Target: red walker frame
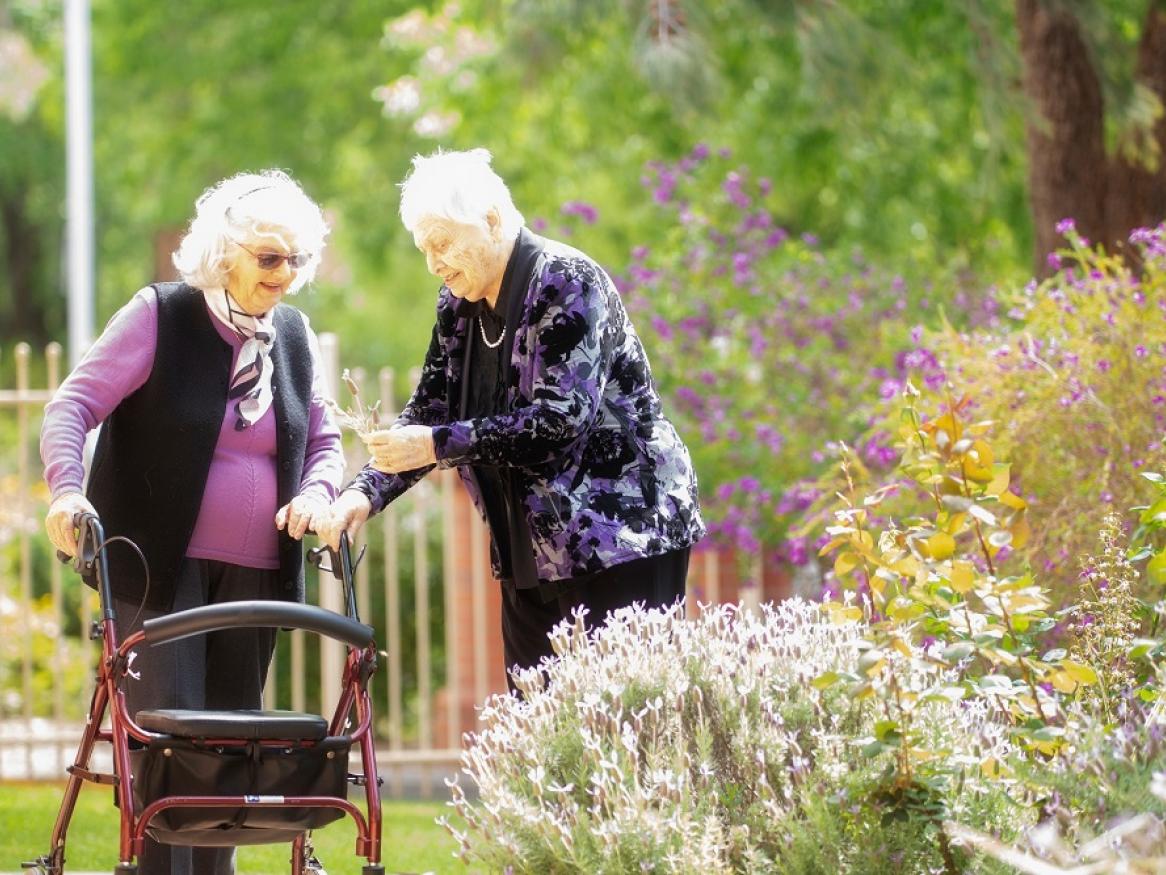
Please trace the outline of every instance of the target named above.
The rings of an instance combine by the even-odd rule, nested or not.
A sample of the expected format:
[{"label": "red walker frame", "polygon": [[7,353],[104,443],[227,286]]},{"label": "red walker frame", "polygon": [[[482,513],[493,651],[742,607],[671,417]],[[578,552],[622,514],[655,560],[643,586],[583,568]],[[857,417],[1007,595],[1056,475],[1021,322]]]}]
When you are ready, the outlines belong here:
[{"label": "red walker frame", "polygon": [[[119,856],[114,875],[134,875],[150,822],[163,810],[187,808],[337,808],[357,823],[356,855],[368,859],[362,875],[384,875],[381,863],[381,811],[368,680],[376,668],[377,654],[372,628],[360,622],[356,613],[352,563],[346,535],[338,552],[320,548],[309,552],[309,560],[319,565],[325,551],[330,556],[332,573],[345,586],[346,616],[311,605],[273,601],[230,602],[200,607],[147,621],[142,629],[118,643],[102,526],[96,516],[87,513],[79,518],[79,548],[72,567],[97,589],[101,603],[101,620],[93,624],[92,636],[102,639],[102,654],[86,724],[69,776],[54,828],[50,853],[21,865],[39,875],[64,875],[66,834],[83,781],[114,786],[121,815]],[[363,774],[347,774],[347,783],[365,787],[367,817],[349,799],[336,796],[169,795],[155,800],[136,813],[133,795],[130,738],[146,745],[170,738],[202,747],[240,749],[252,746],[301,750],[321,743],[318,738],[256,738],[167,735],[145,729],[128,713],[121,682],[129,670],[129,653],[139,645],[155,645],[219,629],[249,626],[302,629],[345,642],[347,646],[342,692],[327,729],[327,738],[359,745]],[[291,875],[307,875],[315,864],[305,830],[292,841]],[[113,774],[102,774],[89,769],[96,742],[110,742],[113,750]],[[320,720],[320,717],[286,712],[258,712],[257,722],[262,727],[264,717]],[[355,707],[357,726],[350,734],[343,732]],[[256,712],[195,712],[211,717]],[[108,710],[111,728],[101,728]]]}]

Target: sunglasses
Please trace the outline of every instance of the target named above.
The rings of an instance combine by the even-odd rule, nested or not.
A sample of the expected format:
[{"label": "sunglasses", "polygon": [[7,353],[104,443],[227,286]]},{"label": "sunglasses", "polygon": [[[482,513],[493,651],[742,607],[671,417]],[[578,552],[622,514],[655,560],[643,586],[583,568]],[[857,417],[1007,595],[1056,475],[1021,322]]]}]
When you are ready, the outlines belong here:
[{"label": "sunglasses", "polygon": [[256,252],[236,241],[232,241],[255,258],[260,269],[267,271],[277,269],[285,260],[292,270],[298,270],[306,266],[310,261],[312,257],[309,253],[302,252],[286,254],[270,252]]}]

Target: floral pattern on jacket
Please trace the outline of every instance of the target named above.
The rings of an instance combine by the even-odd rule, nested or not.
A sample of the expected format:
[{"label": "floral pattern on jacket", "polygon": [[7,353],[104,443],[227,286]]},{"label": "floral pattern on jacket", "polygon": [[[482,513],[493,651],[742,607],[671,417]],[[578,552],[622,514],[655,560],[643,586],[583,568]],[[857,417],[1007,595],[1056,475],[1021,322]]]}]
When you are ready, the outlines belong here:
[{"label": "floral pattern on jacket", "polygon": [[[697,485],[688,450],[662,412],[645,353],[610,277],[590,259],[575,249],[547,239],[535,261],[516,325],[506,379],[506,413],[478,419],[458,420],[468,333],[473,329],[472,307],[441,288],[436,323],[418,384],[397,422],[433,427],[438,468],[456,466],[479,512],[486,515],[470,466],[507,466],[516,471],[533,545],[535,565],[541,582],[570,579],[629,561],[689,546],[705,534],[697,497]],[[426,474],[429,468],[391,476],[366,467],[351,484],[368,495],[377,513]]]}]

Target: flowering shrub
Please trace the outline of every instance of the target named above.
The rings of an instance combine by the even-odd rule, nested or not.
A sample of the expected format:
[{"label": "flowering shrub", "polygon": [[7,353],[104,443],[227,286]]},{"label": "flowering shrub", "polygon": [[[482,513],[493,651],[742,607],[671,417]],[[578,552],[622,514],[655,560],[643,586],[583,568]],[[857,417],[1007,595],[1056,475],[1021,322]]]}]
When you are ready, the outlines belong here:
[{"label": "flowering shrub", "polygon": [[[896,396],[908,372],[921,372],[928,386],[945,379],[933,355],[907,327],[936,312],[937,294],[955,304],[960,325],[989,326],[999,321],[993,293],[972,293],[962,288],[965,281],[934,270],[927,284],[874,267],[861,253],[827,253],[812,234],[791,232],[779,221],[781,197],[770,181],[733,162],[729,152],[700,145],[676,164],[651,163],[642,181],[663,216],[668,235],[652,247],[636,247],[629,265],[615,277],[652,359],[654,373],[668,398],[668,411],[689,443],[702,486],[702,504],[714,538],[750,554],[781,544],[780,534],[820,493],[796,482],[821,469],[829,442],[865,432],[870,422],[862,410],[872,398]],[[867,464],[883,470],[896,462],[887,431],[871,430],[857,448]],[[805,545],[792,545],[789,558],[798,564],[805,559]],[[563,210],[578,214],[578,204]]]},{"label": "flowering shrub", "polygon": [[979,831],[949,823],[946,828],[961,840],[1015,866],[1017,871],[1051,875],[1087,872],[1144,875],[1162,872],[1166,851],[1166,726],[1147,719],[1143,707],[1128,699],[1119,706],[1120,713],[1115,723],[1101,723],[1086,712],[1073,714],[1074,744],[1049,764],[1029,763],[1023,777],[1040,796],[1043,822],[1024,833],[1012,847]]},{"label": "flowering shrub", "polygon": [[[944,821],[941,834],[1032,872],[1079,871],[1158,871],[1152,859],[1163,845],[1162,801],[1150,795],[1151,775],[1162,769],[1165,731],[1158,719],[1161,683],[1142,685],[1134,664],[1141,656],[1161,654],[1158,642],[1137,639],[1143,611],[1132,593],[1137,575],[1128,557],[1120,517],[1107,515],[1100,533],[1101,551],[1083,557],[1076,601],[1058,614],[1069,622],[1067,647],[1049,647],[1045,641],[1055,626],[1049,596],[1031,573],[1007,576],[997,573],[996,560],[1007,548],[1022,547],[1028,532],[1028,503],[1009,490],[1010,465],[996,456],[989,441],[991,422],[969,423],[961,415],[974,406],[966,397],[941,409],[940,415],[924,421],[917,413],[917,396],[909,385],[900,419],[904,453],[899,472],[930,498],[930,512],[873,532],[869,519],[892,490],[886,488],[857,501],[847,466],[843,470],[852,492],[841,495],[824,553],[837,553],[833,568],[839,580],[853,584],[871,621],[867,647],[856,671],[821,678],[821,683],[851,682],[850,695],[874,699],[887,714],[883,725],[898,753],[896,782],[919,784],[921,774],[951,771],[943,753],[929,749],[914,728],[919,696],[904,696],[897,664],[917,637],[935,641],[935,658],[959,673],[951,688],[925,692],[993,703],[1011,718],[1010,738],[1017,746],[1011,759],[981,761],[982,769],[1012,774],[1025,790],[1017,793],[1044,822],[1012,848],[955,818]],[[1090,868],[1057,870],[1042,863],[1049,858],[1063,865],[1089,864]],[[861,611],[835,602],[826,605],[835,612]],[[1126,821],[1107,833],[1115,815]]]},{"label": "flowering shrub", "polygon": [[[987,703],[934,696],[920,702],[913,732],[962,774],[959,780],[937,783],[925,795],[885,792],[884,777],[895,757],[878,709],[817,678],[847,670],[862,657],[866,626],[801,600],[790,600],[753,614],[728,605],[711,608],[691,622],[674,610],[621,609],[588,636],[581,613],[552,635],[557,657],[515,677],[524,697],[501,695],[489,699],[463,754],[463,771],[477,787],[479,799],[473,802],[454,781],[453,804],[468,826],[463,833],[447,822],[466,860],[513,872],[943,872],[960,852],[943,846],[938,825],[944,814],[1012,836],[1018,825],[1007,781],[980,768],[982,759],[1008,760],[1014,751],[1007,726]],[[956,681],[930,652],[906,643],[898,671],[905,694]]]},{"label": "flowering shrub", "polygon": [[[1141,472],[1160,470],[1166,462],[1162,436],[1166,426],[1166,228],[1135,231],[1129,239],[1141,262],[1141,273],[1135,273],[1123,259],[1094,249],[1066,222],[1060,226],[1070,245],[1054,257],[1059,272],[1040,284],[1033,282],[1005,302],[1005,318],[996,325],[970,331],[947,326],[920,333],[914,356],[927,364],[918,374],[924,379],[937,373],[957,384],[973,402],[968,411],[975,419],[994,422],[996,451],[1011,460],[1011,488],[1031,506],[1033,523],[1024,540],[1005,545],[998,561],[1019,572],[1028,567],[1042,574],[1059,603],[1074,602],[1078,570],[1077,558],[1092,549],[1099,519],[1108,509],[1123,510],[1145,498]],[[888,401],[872,412],[868,438],[897,428],[899,406]],[[898,484],[898,475],[867,465],[854,473],[873,490]],[[828,520],[828,505],[822,502],[798,534],[812,539]],[[929,499],[909,489],[901,493],[900,513]],[[941,415],[940,402],[923,402],[919,412],[926,421]],[[829,495],[838,478],[832,476],[805,488]]]}]

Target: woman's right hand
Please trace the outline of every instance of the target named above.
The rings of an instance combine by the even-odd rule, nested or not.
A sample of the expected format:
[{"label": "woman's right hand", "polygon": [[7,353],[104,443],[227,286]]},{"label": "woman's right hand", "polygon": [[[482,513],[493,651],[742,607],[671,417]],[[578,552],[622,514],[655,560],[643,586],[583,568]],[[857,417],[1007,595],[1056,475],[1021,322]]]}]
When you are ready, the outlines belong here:
[{"label": "woman's right hand", "polygon": [[45,519],[46,531],[50,540],[56,549],[72,557],[77,553],[76,527],[75,520],[78,515],[84,513],[96,514],[96,510],[83,494],[76,492],[65,492],[52,501]]},{"label": "woman's right hand", "polygon": [[328,509],[323,522],[317,524],[316,531],[317,535],[334,550],[338,550],[341,532],[347,532],[350,543],[371,514],[372,508],[370,499],[362,492],[356,489],[345,489],[337,498]]}]

